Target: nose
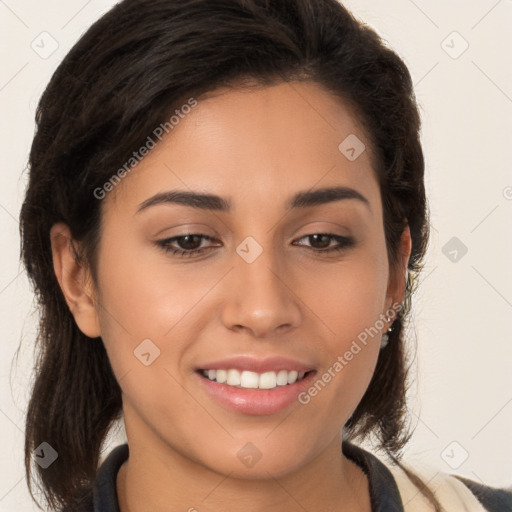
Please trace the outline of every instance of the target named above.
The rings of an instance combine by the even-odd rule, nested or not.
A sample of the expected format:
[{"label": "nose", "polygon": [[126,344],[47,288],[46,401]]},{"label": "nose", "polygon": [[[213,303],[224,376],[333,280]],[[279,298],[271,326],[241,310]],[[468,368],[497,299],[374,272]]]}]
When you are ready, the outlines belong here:
[{"label": "nose", "polygon": [[278,261],[271,249],[264,249],[257,259],[249,263],[236,254],[234,260],[234,268],[230,273],[230,278],[226,288],[226,299],[223,306],[221,318],[225,326],[230,330],[239,331],[246,330],[252,337],[259,338],[271,337],[282,334],[299,326],[302,317],[299,299],[295,292],[293,279],[290,271],[283,271],[285,261]]}]

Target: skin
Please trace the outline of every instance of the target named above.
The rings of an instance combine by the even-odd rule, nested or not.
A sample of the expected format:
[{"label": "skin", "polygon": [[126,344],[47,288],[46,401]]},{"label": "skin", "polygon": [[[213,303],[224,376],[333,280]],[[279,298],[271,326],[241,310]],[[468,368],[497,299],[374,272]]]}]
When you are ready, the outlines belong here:
[{"label": "skin", "polygon": [[[367,478],[360,468],[341,454],[341,430],[367,389],[379,355],[380,336],[375,336],[308,405],[297,404],[271,415],[246,415],[225,409],[199,387],[195,370],[198,363],[238,354],[285,356],[310,363],[321,376],[363,331],[403,297],[406,267],[411,248],[409,228],[403,230],[399,268],[390,268],[386,250],[379,186],[372,165],[369,142],[357,119],[340,100],[313,82],[291,82],[253,90],[223,89],[206,98],[198,98],[198,104],[104,200],[97,283],[74,259],[67,225],[56,223],[51,232],[55,273],[79,328],[90,337],[101,336],[123,395],[123,410],[130,455],[116,479],[121,512],[178,510],[219,511],[371,510]],[[154,194],[173,189],[209,192],[232,200],[232,212],[211,212],[171,203],[156,205],[137,213],[139,205]],[[341,185],[355,189],[369,200],[369,208],[359,200],[346,199],[292,211],[285,210],[285,203],[295,192]],[[212,247],[201,254],[184,259],[166,252],[154,242],[189,233],[209,235],[194,247]],[[320,233],[354,237],[355,245],[338,252],[318,253],[325,246],[307,236]],[[368,148],[355,161],[349,161],[337,147],[350,134],[355,134]],[[235,248],[249,235],[264,248],[260,256],[250,265],[239,256]],[[148,337],[159,348],[161,355],[146,367],[132,353]],[[252,468],[241,463],[236,453],[249,441],[263,454]],[[334,248],[339,242],[332,238],[325,243]],[[175,241],[173,248],[192,247]],[[393,321],[384,324],[382,334]]]}]

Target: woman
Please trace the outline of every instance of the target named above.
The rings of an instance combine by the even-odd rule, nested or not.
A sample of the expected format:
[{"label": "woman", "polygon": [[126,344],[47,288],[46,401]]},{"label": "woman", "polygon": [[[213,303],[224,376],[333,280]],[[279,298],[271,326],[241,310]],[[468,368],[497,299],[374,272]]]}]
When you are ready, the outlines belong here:
[{"label": "woman", "polygon": [[[357,22],[336,0],[188,0],[122,1],[93,25],[63,60],[41,98],[30,160],[30,179],[21,214],[23,259],[41,303],[40,356],[26,423],[26,464],[29,489],[32,458],[51,510],[117,511],[168,510],[228,511],[293,510],[512,510],[511,493],[445,474],[432,481],[399,463],[400,453],[411,434],[406,430],[406,376],[404,328],[428,239],[428,216],[423,179],[424,163],[419,137],[419,117],[407,68],[373,31]],[[112,425],[123,417],[128,443],[113,450],[98,469],[101,447]],[[394,462],[384,462],[354,443],[372,435]]]}]

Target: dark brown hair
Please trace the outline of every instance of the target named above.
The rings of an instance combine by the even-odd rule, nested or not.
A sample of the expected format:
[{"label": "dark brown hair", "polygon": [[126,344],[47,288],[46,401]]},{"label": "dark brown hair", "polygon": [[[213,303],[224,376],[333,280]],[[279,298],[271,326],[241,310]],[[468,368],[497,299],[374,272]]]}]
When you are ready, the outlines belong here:
[{"label": "dark brown hair", "polygon": [[[22,257],[38,299],[40,318],[35,379],[26,417],[25,462],[28,486],[31,494],[31,452],[45,440],[59,453],[58,459],[46,470],[36,466],[47,502],[52,508],[73,507],[91,492],[106,434],[122,414],[121,390],[113,374],[103,343],[92,341],[79,330],[63,296],[53,270],[49,231],[56,222],[64,221],[83,250],[79,255],[95,275],[102,203],[92,192],[103,185],[185,98],[197,97],[223,86],[236,87],[253,83],[263,86],[291,80],[310,80],[322,85],[353,108],[370,141],[374,169],[380,185],[387,248],[391,269],[399,269],[400,237],[407,223],[411,231],[412,247],[403,306],[393,324],[388,346],[381,352],[371,383],[344,430],[350,440],[375,435],[380,447],[397,461],[410,435],[406,411],[408,362],[402,333],[428,242],[428,212],[424,186],[424,160],[419,137],[420,119],[408,68],[371,28],[356,19],[335,0],[122,0],[90,27],[59,65],[41,98],[36,113],[37,129],[30,152],[28,188],[21,212]],[[425,486],[424,491],[440,510],[434,495]]]}]

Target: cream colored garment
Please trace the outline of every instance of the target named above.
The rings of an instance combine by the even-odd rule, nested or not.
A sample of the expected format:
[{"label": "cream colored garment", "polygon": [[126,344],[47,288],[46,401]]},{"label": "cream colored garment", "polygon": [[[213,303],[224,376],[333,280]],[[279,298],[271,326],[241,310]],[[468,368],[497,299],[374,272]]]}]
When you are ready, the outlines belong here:
[{"label": "cream colored garment", "polygon": [[[432,490],[440,503],[444,508],[446,512],[487,512],[486,510],[466,485],[453,476],[431,468],[419,468],[410,466],[402,462],[403,465],[420,477],[425,484]],[[399,489],[405,512],[432,512],[435,510],[433,506],[419,490],[409,479],[405,473],[397,466],[386,464],[395,479]]]}]

